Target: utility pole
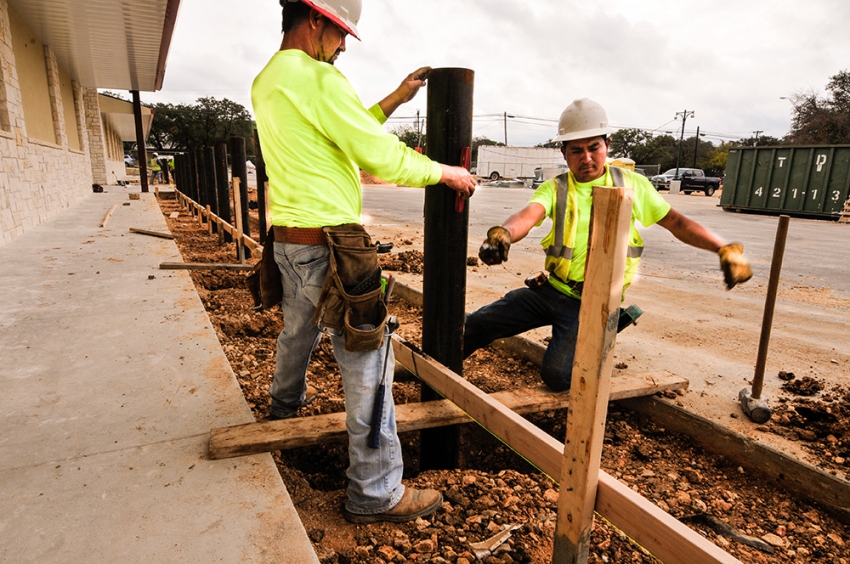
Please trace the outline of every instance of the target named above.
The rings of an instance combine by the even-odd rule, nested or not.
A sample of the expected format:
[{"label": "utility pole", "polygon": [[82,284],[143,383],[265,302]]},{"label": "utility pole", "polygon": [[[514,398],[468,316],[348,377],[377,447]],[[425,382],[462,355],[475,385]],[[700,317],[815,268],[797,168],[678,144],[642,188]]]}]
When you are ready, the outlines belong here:
[{"label": "utility pole", "polygon": [[754,132],[753,130],[754,136],[754,142],[753,146],[756,147],[758,142],[759,135],[764,132],[761,130],[755,130]]},{"label": "utility pole", "polygon": [[504,142],[506,147],[508,146],[507,133],[507,118],[508,116],[506,112],[504,112],[504,137],[505,141]]},{"label": "utility pole", "polygon": [[677,155],[677,160],[676,171],[674,179],[678,180],[679,176],[679,172],[681,155],[681,151],[686,121],[688,117],[694,117],[694,111],[685,110],[682,112],[677,112],[675,118],[682,117],[682,128],[679,141]]},{"label": "utility pole", "polygon": [[693,168],[697,168],[697,158],[699,141],[700,133],[700,129],[698,125],[696,132],[695,143],[695,145],[693,163]]}]

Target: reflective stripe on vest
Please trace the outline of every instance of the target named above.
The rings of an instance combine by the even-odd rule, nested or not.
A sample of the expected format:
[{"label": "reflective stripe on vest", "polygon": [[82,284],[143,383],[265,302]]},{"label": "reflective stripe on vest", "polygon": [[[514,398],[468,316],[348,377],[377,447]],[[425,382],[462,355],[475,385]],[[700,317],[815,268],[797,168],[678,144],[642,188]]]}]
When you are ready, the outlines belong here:
[{"label": "reflective stripe on vest", "polygon": [[[568,172],[555,178],[557,187],[555,213],[553,220],[554,238],[553,243],[546,249],[547,263],[547,269],[553,274],[560,263],[572,261],[575,248],[564,245],[564,238],[566,227],[566,213],[573,215],[573,210],[568,210],[568,191],[569,187]],[[627,266],[625,276],[625,287],[629,285],[636,271],[638,262],[643,252],[643,246],[633,246],[629,244],[627,252]],[[624,170],[619,167],[608,165],[612,176],[612,182],[615,187],[627,187]]]}]

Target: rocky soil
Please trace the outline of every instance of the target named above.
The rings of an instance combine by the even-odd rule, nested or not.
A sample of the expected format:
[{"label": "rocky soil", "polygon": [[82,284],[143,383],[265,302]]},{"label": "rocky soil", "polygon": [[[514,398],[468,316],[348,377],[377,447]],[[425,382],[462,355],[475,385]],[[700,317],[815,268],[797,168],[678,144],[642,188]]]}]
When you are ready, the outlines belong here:
[{"label": "rocky soil", "polygon": [[[463,458],[461,470],[418,472],[418,433],[402,434],[406,483],[419,487],[434,487],[444,492],[445,504],[434,516],[407,524],[352,525],[343,520],[341,508],[345,498],[347,451],[345,442],[273,453],[280,471],[322,563],[385,563],[420,562],[468,564],[477,560],[489,563],[550,563],[558,493],[557,486],[477,425],[464,425],[461,432]],[[819,507],[794,497],[721,458],[704,453],[687,440],[612,404],[608,414],[602,468],[745,563],[793,562],[850,564],[850,527],[833,519]],[[253,311],[242,273],[223,271],[197,271],[190,273],[253,413],[258,420],[267,416],[268,388],[274,365],[275,340],[283,325],[279,311]],[[773,420],[762,429],[804,442],[821,469],[846,472],[850,455],[850,392],[847,388],[819,389],[817,380],[785,374],[787,395],[780,399]],[[485,349],[465,361],[464,376],[487,392],[539,384],[536,366]],[[165,216],[181,210],[179,218],[166,219],[186,262],[236,263],[234,245],[222,246],[172,200],[159,201]],[[320,391],[317,399],[298,413],[304,417],[343,410],[342,384],[327,340],[321,342],[308,369],[308,380]],[[595,519],[590,560],[595,563],[648,562],[657,561],[602,519]],[[410,249],[401,236],[383,263],[384,269],[414,272],[422,267],[422,255]],[[414,343],[420,342],[420,309],[394,298],[390,309],[403,322],[398,334]],[[531,415],[527,418],[556,438],[564,439],[566,413],[562,410]],[[401,380],[392,387],[396,404],[419,401],[419,383]],[[510,534],[505,542],[486,541]]]}]

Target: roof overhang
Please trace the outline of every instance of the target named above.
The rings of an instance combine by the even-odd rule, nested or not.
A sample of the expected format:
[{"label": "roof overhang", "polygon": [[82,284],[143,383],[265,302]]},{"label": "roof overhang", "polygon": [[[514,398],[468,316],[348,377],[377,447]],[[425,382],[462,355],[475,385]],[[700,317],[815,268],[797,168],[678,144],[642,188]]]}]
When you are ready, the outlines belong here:
[{"label": "roof overhang", "polygon": [[[105,119],[112,127],[116,132],[122,141],[136,142],[135,121],[132,102],[111,97],[103,94],[98,94],[100,110]],[[141,106],[142,127],[143,131],[143,138],[146,140],[150,130],[154,115],[154,111],[150,108],[145,106]]]},{"label": "roof overhang", "polygon": [[181,0],[9,0],[8,5],[17,12],[43,44],[49,46],[56,55],[59,66],[84,87],[147,91],[161,90],[167,57]]}]

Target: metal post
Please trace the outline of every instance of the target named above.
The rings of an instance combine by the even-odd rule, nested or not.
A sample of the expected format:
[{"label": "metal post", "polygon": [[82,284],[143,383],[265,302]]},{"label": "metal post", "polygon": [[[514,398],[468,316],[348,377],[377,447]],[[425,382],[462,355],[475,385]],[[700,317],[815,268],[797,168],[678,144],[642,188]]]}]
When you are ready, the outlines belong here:
[{"label": "metal post", "polygon": [[202,207],[209,203],[207,196],[206,189],[207,185],[205,157],[203,147],[194,150],[194,155],[196,166],[198,193],[197,203]]},{"label": "metal post", "polygon": [[[216,215],[220,217],[216,185],[215,160],[215,155],[213,147],[208,146],[203,149],[204,154],[205,174],[206,181],[205,186],[206,198],[209,210]],[[217,223],[212,222],[212,233],[217,233],[219,227]]]},{"label": "metal post", "polygon": [[[460,375],[463,364],[463,329],[465,306],[469,206],[465,204],[460,212],[455,192],[443,184],[425,188],[425,222],[423,300],[423,351]],[[433,69],[429,76],[426,143],[430,158],[443,163],[457,166],[461,164],[463,150],[471,146],[474,72],[470,69],[454,68]],[[421,431],[421,469],[457,467],[459,460],[459,431],[454,427]],[[422,401],[437,399],[439,395],[428,387],[423,385]]]},{"label": "metal post", "polygon": [[131,91],[133,100],[133,104],[135,128],[137,147],[137,163],[139,166],[139,170],[141,187],[141,191],[145,193],[149,192],[147,173],[147,156],[145,146],[145,140],[142,123],[140,98],[137,90]]},{"label": "metal post", "polygon": [[187,160],[189,165],[188,169],[189,183],[189,192],[188,196],[197,203],[198,201],[198,190],[196,161],[194,148],[189,148],[187,155]]},{"label": "metal post", "polygon": [[[229,185],[227,158],[227,144],[222,142],[215,145],[215,179],[216,185],[218,206],[219,206],[217,215],[225,222],[232,225],[231,204]],[[229,232],[224,232],[224,241],[228,243],[232,242],[232,236]]]},{"label": "metal post", "polygon": [[266,191],[265,187],[268,180],[268,177],[259,139],[258,130],[254,129],[254,137],[256,152],[256,167],[257,195],[259,223],[259,231],[258,235],[260,244],[264,244],[269,227],[266,220],[267,213],[266,212],[268,203],[266,199]]},{"label": "metal post", "polygon": [[[238,189],[237,193],[237,183],[233,182],[234,190],[234,200],[238,196],[240,199],[240,207],[235,209],[241,209],[241,216],[242,234],[251,238],[251,233],[249,221],[248,194],[248,190],[246,160],[247,160],[245,139],[242,137],[230,137],[231,163],[232,176],[234,179],[239,178]],[[245,258],[250,258],[251,254],[250,249],[244,248]]]}]

